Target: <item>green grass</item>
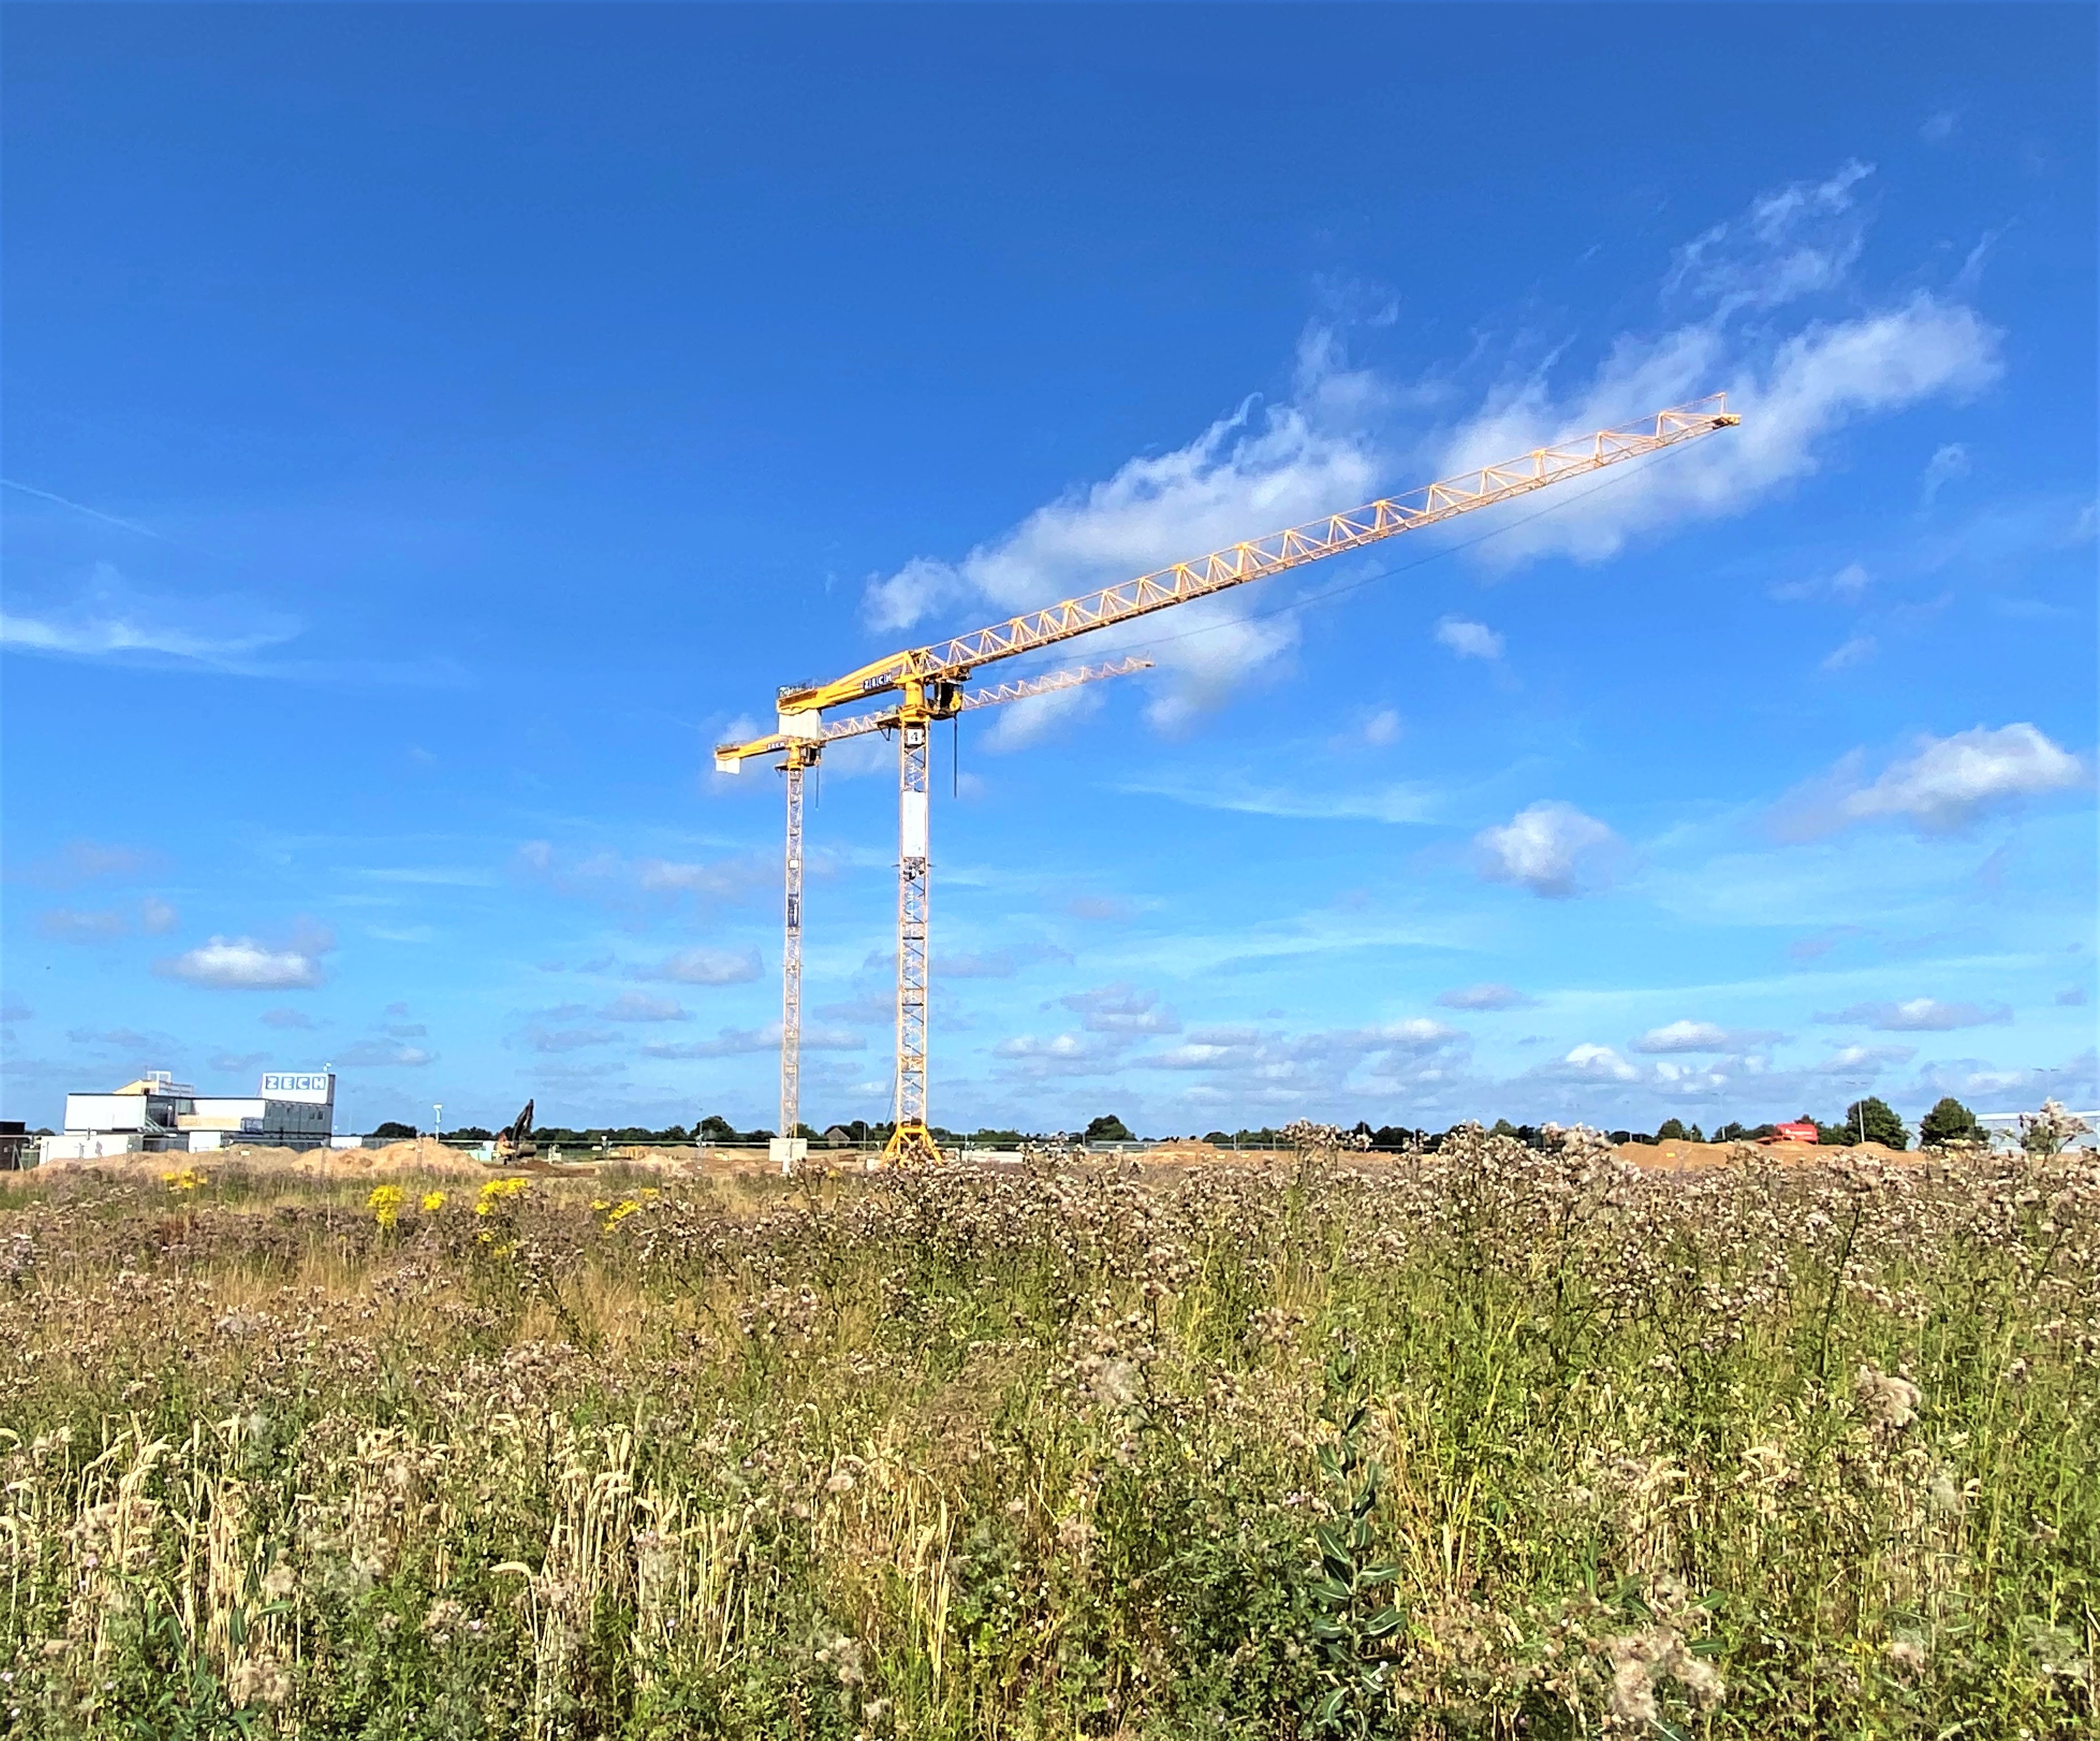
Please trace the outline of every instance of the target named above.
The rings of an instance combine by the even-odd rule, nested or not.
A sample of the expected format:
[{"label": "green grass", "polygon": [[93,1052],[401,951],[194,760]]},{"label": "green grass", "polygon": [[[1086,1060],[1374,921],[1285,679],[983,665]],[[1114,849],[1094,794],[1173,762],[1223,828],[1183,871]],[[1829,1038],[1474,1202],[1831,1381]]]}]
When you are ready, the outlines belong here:
[{"label": "green grass", "polygon": [[1642,1178],[1582,1139],[1548,1157],[1485,1137],[1398,1166],[951,1176],[671,1186],[545,1180],[478,1205],[472,1183],[408,1180],[396,1226],[382,1229],[361,1193],[218,1173],[200,1188],[33,1178],[0,1196],[0,1274],[10,1331],[0,1357],[0,1727],[33,1736],[1196,1736],[1339,1734],[2036,1737],[2100,1733],[2093,1712],[2100,1413],[2099,1180],[2085,1159],[1762,1170]]}]

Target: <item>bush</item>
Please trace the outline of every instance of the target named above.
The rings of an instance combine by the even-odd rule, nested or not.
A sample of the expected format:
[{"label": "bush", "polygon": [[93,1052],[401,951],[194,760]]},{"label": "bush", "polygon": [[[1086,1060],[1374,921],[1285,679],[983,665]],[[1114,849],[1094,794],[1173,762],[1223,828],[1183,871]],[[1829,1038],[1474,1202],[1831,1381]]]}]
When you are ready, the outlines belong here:
[{"label": "bush", "polygon": [[1984,1132],[1972,1111],[1952,1095],[1941,1098],[1921,1120],[1918,1133],[1921,1146],[1945,1148],[1978,1144],[1984,1141]]},{"label": "bush", "polygon": [[1846,1127],[1855,1133],[1855,1139],[1874,1143],[1899,1151],[1908,1148],[1910,1133],[1898,1115],[1880,1098],[1869,1096],[1847,1107],[1845,1121]]}]

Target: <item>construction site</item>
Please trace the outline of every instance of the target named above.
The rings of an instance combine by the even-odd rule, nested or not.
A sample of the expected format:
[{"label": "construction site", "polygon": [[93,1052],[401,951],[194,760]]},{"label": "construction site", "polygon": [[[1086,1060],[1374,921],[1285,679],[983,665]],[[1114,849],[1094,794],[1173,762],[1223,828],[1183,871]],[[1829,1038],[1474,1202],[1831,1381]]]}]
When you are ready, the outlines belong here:
[{"label": "construction site", "polygon": [[2094,827],[2100,9],[1899,3],[1868,7],[7,6],[0,74],[0,1741],[2100,1741],[2100,830]]},{"label": "construction site", "polygon": [[785,804],[779,1118],[775,1157],[785,1170],[806,1157],[800,1095],[802,963],[805,915],[805,782],[828,744],[878,732],[896,742],[898,773],[894,1104],[884,1165],[910,1167],[937,1164],[943,1157],[928,1122],[930,996],[936,963],[931,945],[932,844],[929,733],[936,721],[1150,668],[1150,660],[1130,656],[972,690],[966,685],[983,668],[1052,647],[1516,500],[1737,426],[1718,394],[1690,404],[1662,409],[1635,424],[1607,429],[1242,542],[950,638],[883,656],[828,682],[782,686],[776,697],[777,729],[758,738],[717,747],[716,768],[733,774],[754,760],[781,773]]}]

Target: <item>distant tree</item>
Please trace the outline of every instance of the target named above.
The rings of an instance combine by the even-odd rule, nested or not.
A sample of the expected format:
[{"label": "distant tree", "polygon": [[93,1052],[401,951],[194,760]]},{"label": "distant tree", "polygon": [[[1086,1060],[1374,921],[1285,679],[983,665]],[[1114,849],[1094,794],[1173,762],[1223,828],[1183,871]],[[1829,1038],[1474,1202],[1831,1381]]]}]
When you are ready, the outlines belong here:
[{"label": "distant tree", "polygon": [[1943,1148],[1981,1144],[1985,1133],[1971,1110],[1952,1095],[1941,1098],[1921,1119],[1917,1133],[1921,1146]]},{"label": "distant tree", "polygon": [[417,1135],[415,1126],[390,1120],[377,1126],[371,1133],[373,1137],[387,1141],[412,1139]]},{"label": "distant tree", "polygon": [[1680,1120],[1673,1117],[1661,1122],[1655,1133],[1657,1142],[1675,1140],[1679,1141],[1689,1139],[1688,1131]]},{"label": "distant tree", "polygon": [[1408,1148],[1415,1141],[1418,1133],[1401,1127],[1388,1126],[1379,1128],[1373,1135],[1373,1144],[1382,1150]]},{"label": "distant tree", "polygon": [[448,1139],[459,1141],[492,1141],[493,1132],[478,1126],[468,1125],[454,1128],[446,1133]]},{"label": "distant tree", "polygon": [[1506,1118],[1498,1118],[1488,1134],[1493,1136],[1503,1137],[1517,1137],[1520,1134],[1519,1127],[1512,1124]]},{"label": "distant tree", "polygon": [[1210,1144],[1220,1146],[1229,1146],[1233,1139],[1229,1134],[1220,1131],[1213,1131],[1207,1134],[1203,1140]]},{"label": "distant tree", "polygon": [[689,1140],[689,1134],[685,1126],[673,1124],[656,1133],[654,1139],[666,1145],[682,1144]]},{"label": "distant tree", "polygon": [[695,1128],[695,1139],[703,1144],[730,1144],[737,1140],[738,1134],[735,1128],[726,1118],[716,1114],[708,1114],[703,1117]]},{"label": "distant tree", "polygon": [[1833,1125],[1823,1123],[1820,1121],[1808,1120],[1815,1125],[1820,1144],[1824,1146],[1852,1147],[1859,1141],[1859,1134],[1849,1121]]},{"label": "distant tree", "polygon": [[1846,1126],[1855,1133],[1855,1139],[1874,1143],[1891,1149],[1902,1150],[1908,1148],[1910,1133],[1898,1115],[1881,1098],[1870,1096],[1848,1106],[1846,1114]]},{"label": "distant tree", "polygon": [[1118,1116],[1110,1114],[1096,1117],[1088,1123],[1084,1134],[1086,1142],[1129,1142],[1136,1139]]}]

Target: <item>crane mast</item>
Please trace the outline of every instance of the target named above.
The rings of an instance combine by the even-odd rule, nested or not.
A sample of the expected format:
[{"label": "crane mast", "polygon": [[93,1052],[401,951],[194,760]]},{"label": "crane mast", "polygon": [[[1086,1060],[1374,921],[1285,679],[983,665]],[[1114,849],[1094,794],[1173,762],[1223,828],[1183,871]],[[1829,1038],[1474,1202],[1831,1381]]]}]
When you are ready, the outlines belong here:
[{"label": "crane mast", "polygon": [[893,1165],[938,1159],[925,1115],[928,885],[928,827],[925,749],[927,723],[955,711],[959,685],[979,668],[1436,524],[1739,425],[1719,394],[1580,439],[1535,448],[1526,454],[1167,566],[951,639],[887,655],[828,683],[783,689],[778,698],[779,732],[746,743],[717,747],[716,767],[732,772],[748,757],[827,735],[816,715],[882,694],[902,693],[893,714],[901,734],[896,1124],[886,1154]]},{"label": "crane mast", "polygon": [[[900,788],[919,793],[916,857],[900,837],[898,1070],[893,1117],[902,1125],[907,1104],[918,1126],[924,1126],[927,1022],[929,835],[927,729],[932,718],[1007,703],[1149,668],[1153,661],[1132,656],[966,692],[943,685],[934,699],[945,711],[937,716],[929,705],[918,722],[915,764],[907,707],[900,707],[825,723],[811,736],[812,718],[796,720],[796,733],[767,740],[782,754],[786,806],[779,1129],[785,1146],[779,1151],[783,1171],[792,1170],[799,1127],[799,1048],[801,1018],[805,773],[818,765],[823,745],[879,731],[900,731]],[[912,808],[900,799],[900,816],[907,816]]]}]

